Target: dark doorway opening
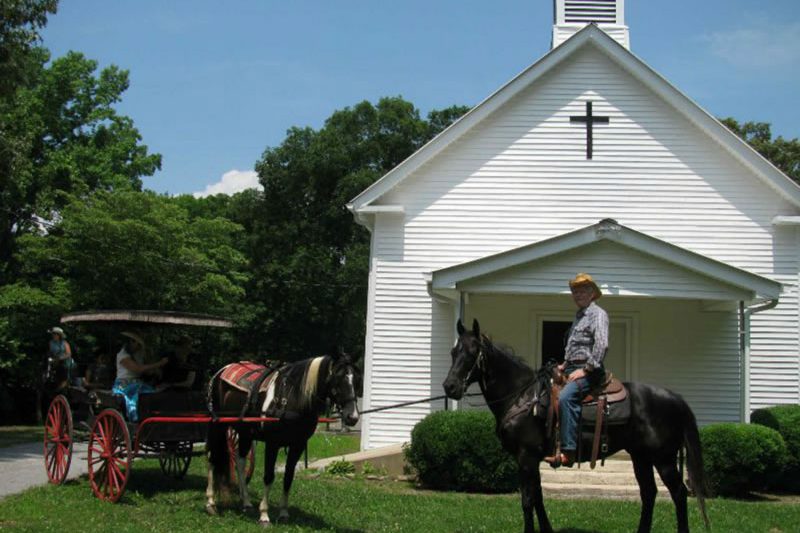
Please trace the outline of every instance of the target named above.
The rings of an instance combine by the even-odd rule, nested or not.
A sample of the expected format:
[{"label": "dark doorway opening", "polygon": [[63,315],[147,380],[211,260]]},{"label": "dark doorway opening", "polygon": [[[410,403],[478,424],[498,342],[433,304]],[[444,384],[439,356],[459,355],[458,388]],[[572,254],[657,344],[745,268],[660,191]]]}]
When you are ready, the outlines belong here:
[{"label": "dark doorway opening", "polygon": [[552,359],[560,363],[564,361],[564,350],[566,337],[572,322],[564,321],[544,321],[542,329],[541,351],[542,355],[542,365]]}]

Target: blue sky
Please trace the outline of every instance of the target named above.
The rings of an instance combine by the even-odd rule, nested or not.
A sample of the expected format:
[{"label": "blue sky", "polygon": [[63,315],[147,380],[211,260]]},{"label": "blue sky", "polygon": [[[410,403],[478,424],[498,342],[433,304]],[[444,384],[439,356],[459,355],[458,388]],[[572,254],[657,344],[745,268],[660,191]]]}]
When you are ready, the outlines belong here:
[{"label": "blue sky", "polygon": [[[319,127],[333,111],[363,101],[398,95],[414,103],[423,112],[456,104],[475,105],[549,50],[553,15],[552,0],[347,0],[173,0],[121,2],[104,0],[63,0],[44,32],[44,44],[57,56],[76,49],[104,66],[115,64],[130,71],[131,85],[118,108],[133,119],[150,150],[163,154],[162,171],[144,180],[147,188],[171,194],[201,192],[214,183],[219,191],[252,178],[252,168],[266,147],[278,146],[291,126]],[[713,115],[770,122],[774,133],[790,138],[800,137],[800,107],[796,89],[800,84],[800,4],[795,0],[626,0],[626,21],[630,28],[632,51]]]}]

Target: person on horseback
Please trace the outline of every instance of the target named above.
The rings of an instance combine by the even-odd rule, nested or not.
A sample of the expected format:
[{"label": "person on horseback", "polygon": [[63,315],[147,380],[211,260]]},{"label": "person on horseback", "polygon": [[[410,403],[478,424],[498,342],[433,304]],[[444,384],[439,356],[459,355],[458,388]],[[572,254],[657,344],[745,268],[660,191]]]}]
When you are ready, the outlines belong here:
[{"label": "person on horseback", "polygon": [[609,327],[608,314],[595,302],[603,295],[600,289],[589,274],[579,273],[569,284],[573,299],[579,309],[567,335],[564,361],[559,367],[568,381],[559,395],[560,425],[560,449],[544,460],[554,466],[572,466],[576,459],[576,442],[582,401],[592,388],[601,384],[605,375],[604,360],[608,347],[608,333]]}]

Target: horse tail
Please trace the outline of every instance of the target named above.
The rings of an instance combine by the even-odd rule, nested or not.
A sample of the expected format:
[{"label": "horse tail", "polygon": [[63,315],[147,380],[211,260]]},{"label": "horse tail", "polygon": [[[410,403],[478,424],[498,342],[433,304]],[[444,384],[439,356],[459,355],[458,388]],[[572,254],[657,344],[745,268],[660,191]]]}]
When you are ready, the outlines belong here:
[{"label": "horse tail", "polygon": [[227,432],[228,424],[216,423],[217,416],[214,410],[214,399],[221,398],[223,394],[222,382],[218,378],[222,369],[213,376],[208,385],[207,398],[208,408],[213,421],[208,424],[206,443],[207,456],[209,467],[213,474],[214,488],[216,493],[220,490],[227,491],[231,482],[230,463],[230,451],[228,445]]},{"label": "horse tail", "polygon": [[212,423],[209,425],[206,443],[207,455],[209,466],[213,474],[213,480],[215,492],[225,492],[229,489],[231,482],[230,459],[230,452],[228,444],[227,434],[228,424]]},{"label": "horse tail", "polygon": [[687,453],[687,463],[690,485],[697,499],[706,530],[710,530],[710,523],[706,512],[705,499],[710,493],[704,469],[699,432],[695,417],[691,410],[687,406],[687,417],[684,427],[684,443]]}]

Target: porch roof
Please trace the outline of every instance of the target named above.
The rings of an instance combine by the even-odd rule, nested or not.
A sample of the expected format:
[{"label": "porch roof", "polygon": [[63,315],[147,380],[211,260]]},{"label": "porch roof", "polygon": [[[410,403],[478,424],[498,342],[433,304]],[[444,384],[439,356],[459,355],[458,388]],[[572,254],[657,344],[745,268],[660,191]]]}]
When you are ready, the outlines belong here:
[{"label": "porch roof", "polygon": [[605,219],[595,224],[539,242],[432,272],[429,281],[430,291],[453,299],[460,292],[483,292],[517,294],[558,294],[568,292],[566,281],[580,271],[590,272],[597,280],[605,294],[727,301],[777,300],[782,291],[782,285],[775,281],[688,250],[624,226],[611,219]]}]

